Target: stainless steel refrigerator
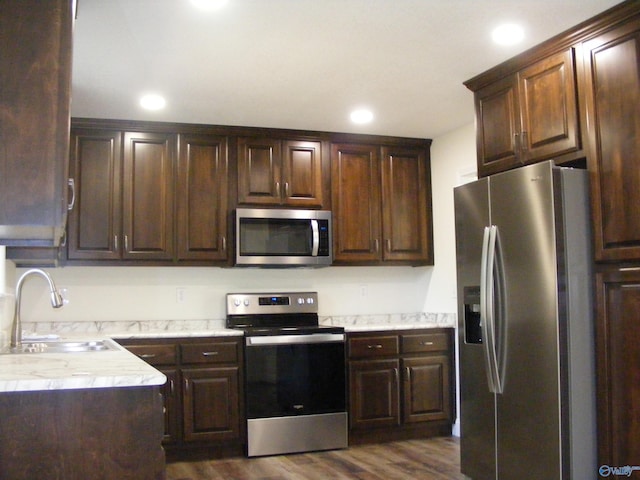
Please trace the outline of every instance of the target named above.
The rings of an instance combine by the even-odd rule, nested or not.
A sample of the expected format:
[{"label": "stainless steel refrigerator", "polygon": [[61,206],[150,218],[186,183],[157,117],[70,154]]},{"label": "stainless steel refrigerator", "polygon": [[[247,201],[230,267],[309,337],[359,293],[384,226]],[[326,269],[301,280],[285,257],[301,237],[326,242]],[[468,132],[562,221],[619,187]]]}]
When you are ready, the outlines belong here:
[{"label": "stainless steel refrigerator", "polygon": [[556,167],[549,161],[498,174],[454,189],[455,210],[459,329],[461,468],[463,473],[474,480],[516,480],[597,479],[596,451],[595,380],[588,184],[586,171]]}]

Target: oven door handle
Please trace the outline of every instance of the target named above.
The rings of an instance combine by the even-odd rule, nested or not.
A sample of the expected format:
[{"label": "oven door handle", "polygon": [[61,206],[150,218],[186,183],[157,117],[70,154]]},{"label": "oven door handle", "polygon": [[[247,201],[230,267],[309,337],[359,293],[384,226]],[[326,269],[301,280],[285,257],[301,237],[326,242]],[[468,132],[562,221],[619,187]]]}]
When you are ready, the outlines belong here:
[{"label": "oven door handle", "polygon": [[319,334],[287,335],[259,336],[250,336],[245,338],[245,342],[248,347],[254,346],[275,345],[298,344],[332,343],[345,342],[345,335],[338,333],[321,333]]}]

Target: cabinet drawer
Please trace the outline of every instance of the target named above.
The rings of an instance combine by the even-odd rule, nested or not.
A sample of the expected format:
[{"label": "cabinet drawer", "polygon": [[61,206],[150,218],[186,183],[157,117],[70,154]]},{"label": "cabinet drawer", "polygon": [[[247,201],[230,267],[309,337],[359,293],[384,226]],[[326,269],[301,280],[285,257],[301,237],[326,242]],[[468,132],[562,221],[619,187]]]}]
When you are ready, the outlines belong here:
[{"label": "cabinet drawer", "polygon": [[427,333],[429,334],[402,335],[402,353],[414,353],[438,351],[446,351],[450,349],[449,340],[449,335],[445,333]]},{"label": "cabinet drawer", "polygon": [[354,338],[349,338],[349,356],[362,358],[395,355],[399,355],[399,340],[397,335],[391,335],[387,336],[378,336]]},{"label": "cabinet drawer", "polygon": [[237,363],[238,359],[238,344],[231,342],[211,342],[207,343],[187,344],[180,345],[181,355],[181,360],[183,364]]},{"label": "cabinet drawer", "polygon": [[125,346],[125,348],[151,365],[172,365],[176,364],[176,358],[175,345],[171,344],[164,345],[137,345]]}]

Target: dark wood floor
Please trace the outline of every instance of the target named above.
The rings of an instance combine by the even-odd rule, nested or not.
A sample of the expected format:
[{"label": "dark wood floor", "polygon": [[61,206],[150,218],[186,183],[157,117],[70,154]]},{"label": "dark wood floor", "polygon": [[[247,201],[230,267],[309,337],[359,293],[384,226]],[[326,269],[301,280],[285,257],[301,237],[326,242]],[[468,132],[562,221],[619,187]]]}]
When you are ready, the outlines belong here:
[{"label": "dark wood floor", "polygon": [[461,480],[465,478],[459,471],[459,441],[454,437],[441,437],[424,440],[412,440],[370,445],[356,446],[343,450],[253,458],[238,457],[203,461],[168,463],[167,468],[167,480],[173,480],[322,480],[339,480],[350,479],[373,480],[409,479],[432,480]]}]

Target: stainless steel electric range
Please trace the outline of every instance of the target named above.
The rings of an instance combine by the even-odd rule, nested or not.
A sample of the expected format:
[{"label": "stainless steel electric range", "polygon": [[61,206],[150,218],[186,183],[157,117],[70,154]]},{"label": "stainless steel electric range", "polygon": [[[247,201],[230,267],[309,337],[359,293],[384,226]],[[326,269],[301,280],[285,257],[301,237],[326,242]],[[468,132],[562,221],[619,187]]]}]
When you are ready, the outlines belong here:
[{"label": "stainless steel electric range", "polygon": [[346,448],[348,440],[348,419],[346,408],[345,332],[342,327],[327,327],[318,325],[318,296],[316,292],[298,292],[294,293],[243,293],[227,294],[227,327],[244,330],[246,416],[247,420],[247,456],[258,456],[309,451]]}]

